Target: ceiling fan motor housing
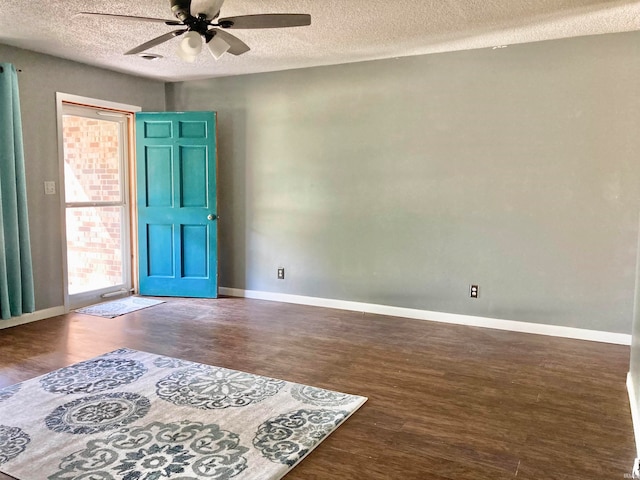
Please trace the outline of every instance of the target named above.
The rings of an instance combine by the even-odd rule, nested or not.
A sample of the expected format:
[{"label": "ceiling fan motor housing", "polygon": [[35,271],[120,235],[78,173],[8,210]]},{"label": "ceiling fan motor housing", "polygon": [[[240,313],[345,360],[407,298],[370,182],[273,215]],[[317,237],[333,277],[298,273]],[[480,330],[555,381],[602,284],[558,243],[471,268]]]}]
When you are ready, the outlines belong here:
[{"label": "ceiling fan motor housing", "polygon": [[170,0],[171,5],[171,9],[174,14],[180,21],[185,22],[191,17],[190,10],[190,0]]},{"label": "ceiling fan motor housing", "polygon": [[194,31],[202,35],[206,35],[211,24],[206,14],[202,13],[197,16],[192,15],[190,11],[191,5],[191,0],[171,0],[171,9],[174,14],[190,31]]}]

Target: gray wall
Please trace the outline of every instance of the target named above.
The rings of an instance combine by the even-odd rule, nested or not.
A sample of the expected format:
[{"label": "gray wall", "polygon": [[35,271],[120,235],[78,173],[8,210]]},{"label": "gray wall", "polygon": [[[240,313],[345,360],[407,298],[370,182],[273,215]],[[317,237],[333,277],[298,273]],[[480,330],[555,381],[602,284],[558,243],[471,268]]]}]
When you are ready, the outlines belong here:
[{"label": "gray wall", "polygon": [[146,110],[165,110],[165,95],[164,84],[96,68],[0,44],[0,61],[13,63],[21,72],[19,76],[27,177],[27,185],[37,310],[63,305],[61,225],[60,197],[45,197],[43,184],[44,180],[55,180],[60,188],[55,92],[61,92],[115,102],[141,106]]},{"label": "gray wall", "polygon": [[[520,45],[498,50],[479,50],[167,85],[167,107],[171,110],[215,110],[219,113],[220,243],[221,286],[295,294],[618,332],[631,334],[640,187],[640,33],[630,33]],[[477,301],[467,298],[469,283],[479,283],[481,296]],[[287,280],[276,280],[276,268],[287,268]]]}]

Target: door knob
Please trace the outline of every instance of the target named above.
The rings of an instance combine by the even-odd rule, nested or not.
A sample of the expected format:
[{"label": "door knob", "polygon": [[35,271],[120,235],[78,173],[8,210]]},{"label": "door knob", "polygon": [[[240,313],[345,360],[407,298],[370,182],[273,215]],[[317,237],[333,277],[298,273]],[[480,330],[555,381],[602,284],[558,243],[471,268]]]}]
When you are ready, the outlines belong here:
[{"label": "door knob", "polygon": [[209,214],[207,218],[208,218],[208,220],[212,221],[217,219],[217,216],[214,214]]}]

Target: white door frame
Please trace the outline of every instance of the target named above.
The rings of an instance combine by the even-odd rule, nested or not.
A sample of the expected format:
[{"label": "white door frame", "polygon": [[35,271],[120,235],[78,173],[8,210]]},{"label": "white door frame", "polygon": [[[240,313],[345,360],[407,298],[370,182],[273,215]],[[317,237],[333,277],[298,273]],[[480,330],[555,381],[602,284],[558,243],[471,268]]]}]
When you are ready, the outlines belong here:
[{"label": "white door frame", "polygon": [[[65,312],[69,312],[71,308],[69,296],[68,277],[66,219],[66,203],[64,183],[64,152],[63,129],[63,104],[75,104],[82,106],[108,110],[125,114],[133,115],[143,109],[139,106],[129,105],[81,96],[56,92],[56,104],[58,140],[59,174],[58,190],[60,199],[61,221],[62,249],[63,284],[64,304]],[[128,152],[129,164],[123,173],[126,182],[125,191],[130,193],[132,182],[130,172],[133,171],[135,148]],[[132,122],[129,131],[129,144],[133,145],[135,141],[134,127],[136,122]],[[134,216],[134,203],[129,194],[127,200],[130,216]],[[131,232],[131,227],[129,233],[122,239],[135,245],[135,240]],[[135,263],[129,257],[132,267]],[[74,308],[82,305],[73,305]]]}]

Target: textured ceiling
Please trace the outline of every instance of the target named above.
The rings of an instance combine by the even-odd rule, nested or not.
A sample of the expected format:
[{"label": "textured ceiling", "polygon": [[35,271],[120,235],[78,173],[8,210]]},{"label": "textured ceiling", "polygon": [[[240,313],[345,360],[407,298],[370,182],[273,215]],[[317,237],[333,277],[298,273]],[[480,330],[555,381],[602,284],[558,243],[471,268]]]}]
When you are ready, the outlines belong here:
[{"label": "textured ceiling", "polygon": [[312,26],[269,30],[233,30],[234,34],[250,46],[252,51],[238,57],[226,54],[217,62],[204,50],[193,64],[183,62],[175,55],[179,39],[174,39],[149,51],[165,57],[151,62],[137,56],[123,56],[124,52],[144,42],[176,28],[160,24],[73,15],[79,12],[86,11],[173,19],[169,0],[123,0],[101,1],[79,0],[2,0],[0,23],[0,43],[40,52],[122,72],[169,81],[187,80],[372,60],[468,49],[481,48],[587,35],[640,30],[640,1],[566,0],[248,0],[225,0],[221,17],[263,13],[309,13],[312,17]]}]

